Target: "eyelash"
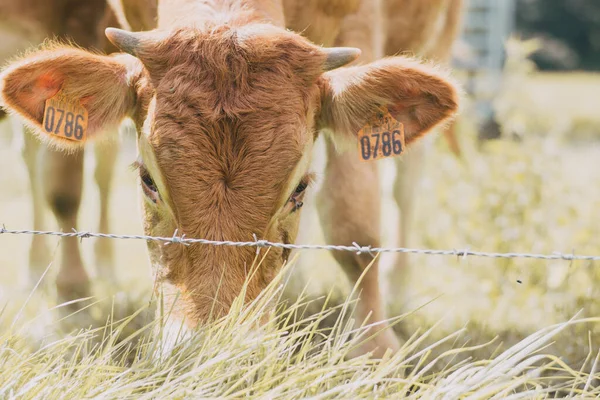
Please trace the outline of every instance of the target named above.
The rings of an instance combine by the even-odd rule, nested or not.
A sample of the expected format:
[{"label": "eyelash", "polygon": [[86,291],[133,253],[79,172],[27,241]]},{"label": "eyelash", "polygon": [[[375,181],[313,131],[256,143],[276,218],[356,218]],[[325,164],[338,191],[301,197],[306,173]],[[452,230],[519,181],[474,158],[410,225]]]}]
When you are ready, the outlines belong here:
[{"label": "eyelash", "polygon": [[294,194],[299,194],[305,191],[309,184],[309,182],[304,181],[306,180],[301,180],[301,181],[295,190]]},{"label": "eyelash", "polygon": [[133,162],[129,166],[132,171],[136,171],[142,168],[143,164],[138,160],[137,160]]},{"label": "eyelash", "polygon": [[314,173],[308,173],[301,179],[296,189],[295,194],[299,189],[299,193],[302,193],[304,191],[314,183],[316,176]]}]

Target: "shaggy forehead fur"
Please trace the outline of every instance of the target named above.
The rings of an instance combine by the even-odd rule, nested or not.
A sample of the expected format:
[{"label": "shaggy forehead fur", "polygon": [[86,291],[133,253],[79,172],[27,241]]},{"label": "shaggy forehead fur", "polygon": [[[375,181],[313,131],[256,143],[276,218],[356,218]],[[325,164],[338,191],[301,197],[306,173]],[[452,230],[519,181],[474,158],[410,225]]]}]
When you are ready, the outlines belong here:
[{"label": "shaggy forehead fur", "polygon": [[183,232],[191,236],[217,240],[249,240],[253,232],[258,235],[264,232],[283,195],[291,174],[302,156],[305,145],[312,135],[312,127],[307,125],[307,116],[318,95],[315,83],[322,71],[323,56],[317,52],[315,47],[298,36],[268,25],[234,28],[225,26],[201,30],[185,29],[179,30],[140,57],[148,69],[156,90],[156,105],[153,125],[149,138],[168,189],[176,217]]}]

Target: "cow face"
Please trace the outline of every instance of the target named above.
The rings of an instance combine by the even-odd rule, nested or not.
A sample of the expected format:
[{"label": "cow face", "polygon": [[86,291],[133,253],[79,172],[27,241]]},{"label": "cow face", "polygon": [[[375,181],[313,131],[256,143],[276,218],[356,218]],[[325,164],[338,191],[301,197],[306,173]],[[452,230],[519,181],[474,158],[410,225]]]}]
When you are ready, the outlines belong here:
[{"label": "cow face", "polygon": [[[251,24],[242,26],[220,26],[134,33],[111,29],[106,32],[110,40],[126,53],[111,57],[97,55],[69,47],[49,47],[33,53],[9,66],[1,75],[4,106],[26,118],[43,139],[66,149],[82,145],[86,140],[74,141],[46,132],[43,125],[46,100],[58,94],[85,107],[89,117],[85,139],[101,136],[104,129],[129,117],[136,122],[138,133],[138,166],[144,213],[144,228],[147,235],[171,236],[176,229],[185,236],[212,240],[249,241],[255,237],[275,242],[291,243],[295,239],[303,197],[311,182],[310,163],[311,152],[317,132],[323,131],[341,143],[354,140],[358,131],[381,106],[387,106],[405,127],[407,145],[456,112],[458,94],[454,86],[436,70],[405,58],[390,58],[364,66],[335,69],[354,60],[360,52],[352,48],[322,49],[296,34],[270,25]],[[253,272],[256,256],[255,248],[201,245],[168,245],[149,243],[150,257],[160,279],[183,292],[181,310],[192,324],[225,314],[247,280],[246,299],[253,299],[272,280],[289,253],[277,247],[262,251],[260,266]]]}]

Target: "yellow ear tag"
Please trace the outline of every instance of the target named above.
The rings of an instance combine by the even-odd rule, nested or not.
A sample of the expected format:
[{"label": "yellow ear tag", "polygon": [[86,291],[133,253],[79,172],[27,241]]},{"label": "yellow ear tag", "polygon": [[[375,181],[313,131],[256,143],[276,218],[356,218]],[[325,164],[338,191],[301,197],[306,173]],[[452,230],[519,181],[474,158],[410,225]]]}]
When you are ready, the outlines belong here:
[{"label": "yellow ear tag", "polygon": [[88,111],[76,100],[70,99],[59,91],[56,95],[46,101],[42,128],[46,133],[55,135],[69,140],[78,141],[84,141],[87,135],[88,117]]},{"label": "yellow ear tag", "polygon": [[375,114],[358,133],[358,142],[359,156],[362,161],[372,161],[401,155],[405,149],[405,142],[404,125],[395,119],[390,113],[386,107],[381,108]]}]

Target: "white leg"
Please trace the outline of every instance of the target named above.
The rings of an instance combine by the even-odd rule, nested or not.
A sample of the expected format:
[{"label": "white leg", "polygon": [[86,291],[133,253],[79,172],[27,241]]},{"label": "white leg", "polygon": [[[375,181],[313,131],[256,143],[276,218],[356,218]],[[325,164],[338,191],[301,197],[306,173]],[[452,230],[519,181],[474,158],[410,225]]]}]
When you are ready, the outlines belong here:
[{"label": "white leg", "polygon": [[[412,146],[408,152],[403,156],[395,161],[396,165],[396,178],[394,186],[394,197],[400,212],[400,218],[398,235],[400,247],[410,247],[409,237],[415,210],[415,200],[418,191],[423,169],[427,143],[423,141]],[[404,253],[399,253],[395,267],[392,271],[392,275],[390,281],[397,290],[403,286],[405,278],[407,274],[408,262],[408,254]]]},{"label": "white leg", "polygon": [[[113,177],[114,167],[118,156],[119,148],[118,136],[114,134],[115,140],[103,140],[95,144],[95,159],[96,163],[95,174],[95,180],[99,190],[100,203],[99,232],[104,233],[110,233],[110,217],[109,212],[111,185]],[[97,272],[99,277],[106,282],[115,282],[116,278],[114,270],[114,250],[112,240],[108,239],[97,239],[94,246]]]},{"label": "white leg", "polygon": [[[22,138],[21,145],[21,153],[27,168],[30,185],[30,189],[32,204],[33,230],[45,230],[45,204],[42,195],[38,165],[40,149],[43,145],[39,140],[29,129],[24,128],[20,120],[15,117],[11,117],[11,121],[13,126],[13,135]],[[32,242],[29,252],[29,281],[32,286],[37,283],[50,262],[51,257],[46,236],[36,235],[32,237]]]}]

